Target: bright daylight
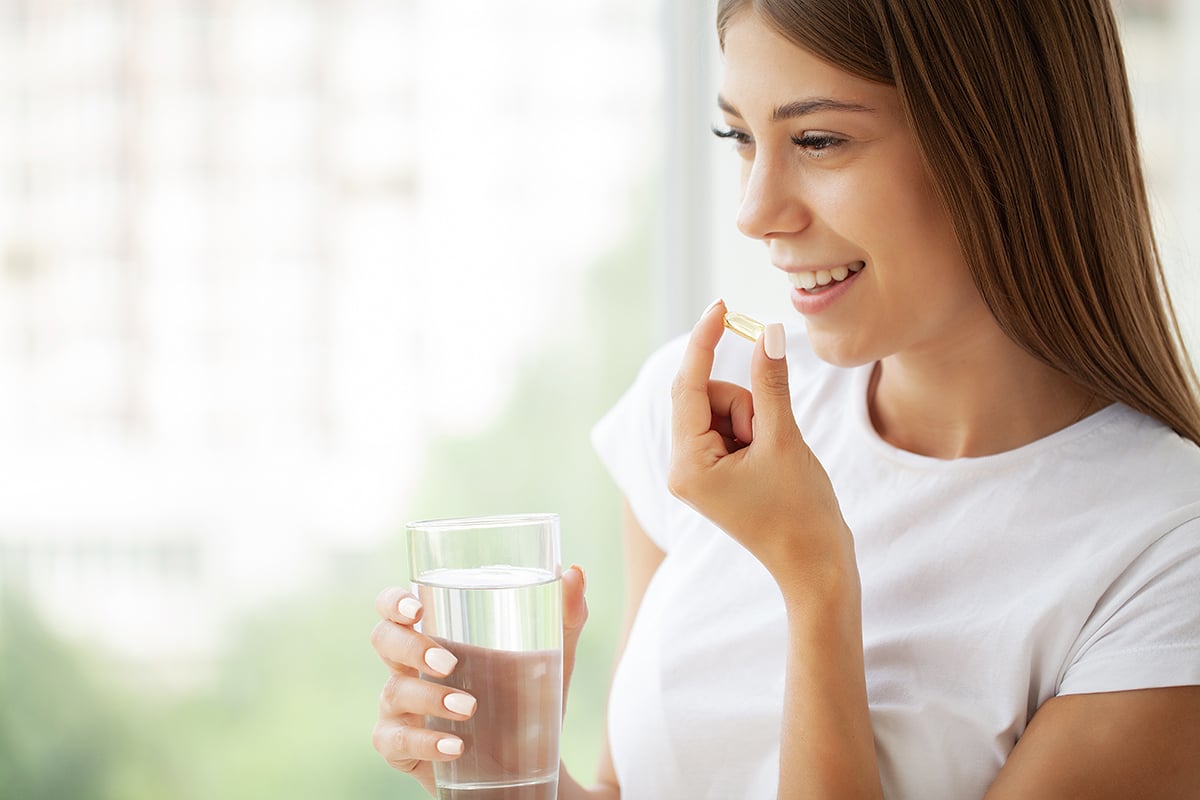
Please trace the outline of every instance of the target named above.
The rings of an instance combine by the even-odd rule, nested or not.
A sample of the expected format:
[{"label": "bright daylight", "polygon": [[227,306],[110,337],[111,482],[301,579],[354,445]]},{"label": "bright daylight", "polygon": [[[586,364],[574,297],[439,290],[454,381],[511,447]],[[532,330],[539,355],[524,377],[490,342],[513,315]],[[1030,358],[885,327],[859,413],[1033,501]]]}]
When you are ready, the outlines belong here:
[{"label": "bright daylight", "polygon": [[[1177,640],[1140,639],[1148,620],[1175,620],[1163,531],[1115,556],[1084,519],[1108,464],[1099,453],[1061,464],[1043,452],[1075,431],[1161,428],[1179,450],[1131,455],[1161,486],[1109,519],[1147,520],[1177,478],[1184,496],[1199,406],[1171,349],[1073,315],[1087,292],[1118,318],[1159,314],[1159,293],[1088,289],[1075,262],[1140,281],[1113,231],[1138,213],[1055,188],[1130,183],[1090,150],[1073,156],[1068,102],[1052,103],[1044,130],[1024,121],[1038,103],[918,138],[922,105],[804,43],[840,35],[772,18],[751,0],[466,0],[158,0],[147,2],[0,0],[0,798],[7,800],[413,800],[869,797],[1016,797],[1045,778],[1020,757],[1024,736],[1056,754],[1054,709],[1096,697],[1193,690],[1200,674],[1104,665],[1141,647],[1200,653],[1200,621],[1178,622]],[[1115,1],[1153,233],[1181,339],[1200,355],[1200,47],[1200,4],[1189,0]],[[878,68],[932,75],[930,93],[958,113],[950,58],[966,23],[947,11],[947,31],[904,29],[946,43]],[[990,687],[929,685],[923,675],[980,675],[973,635],[996,643]],[[951,470],[1035,453],[1043,460],[1017,471],[1053,482],[1037,491],[990,468],[967,477]],[[986,163],[996,216],[977,212],[970,165]],[[837,574],[858,594],[821,593],[797,575]],[[1021,562],[1016,530],[1044,545],[1045,569]],[[1100,109],[1101,66],[1082,65],[1082,95]],[[1049,69],[1058,63],[998,50],[998,63]],[[853,8],[948,6],[943,0],[853,2]],[[794,609],[819,607],[848,627],[820,628]],[[772,369],[790,383],[792,405],[766,394]],[[1016,68],[989,85],[1032,98]],[[1106,333],[1057,348],[1059,326]],[[750,342],[721,330],[725,310],[742,317]],[[1167,375],[1160,384],[1122,388],[1121,375]],[[1106,711],[1142,731],[1137,703]],[[960,748],[961,774],[943,764],[944,737]],[[974,491],[982,545],[964,535]],[[1160,515],[1198,539],[1185,508]],[[995,278],[1012,265],[1037,296]],[[1026,14],[1028,37],[1063,34]],[[842,755],[817,758],[801,730]],[[814,459],[770,451],[771,442],[790,442]],[[824,95],[780,121],[782,104]],[[1035,645],[1023,625],[1064,638]],[[1195,692],[1165,705],[1200,711]],[[1106,602],[1111,629],[1086,613]],[[954,141],[980,153],[954,161]],[[1180,544],[1173,565],[1200,557]],[[1137,589],[1160,585],[1160,605]],[[409,522],[473,519],[408,529]]]}]

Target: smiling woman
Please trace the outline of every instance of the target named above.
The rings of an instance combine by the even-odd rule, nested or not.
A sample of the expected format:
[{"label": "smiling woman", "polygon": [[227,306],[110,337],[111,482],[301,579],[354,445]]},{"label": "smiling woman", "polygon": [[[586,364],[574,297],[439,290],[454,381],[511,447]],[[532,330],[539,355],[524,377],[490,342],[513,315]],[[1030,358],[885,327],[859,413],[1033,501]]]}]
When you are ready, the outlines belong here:
[{"label": "smiling woman", "polygon": [[[752,4],[770,29],[802,49],[790,57],[817,60],[816,70],[789,74],[841,73],[841,83],[861,79],[857,92],[891,92],[896,124],[911,129],[916,156],[925,162],[981,299],[1009,337],[1038,359],[1070,377],[1098,397],[1120,401],[1164,421],[1181,434],[1200,442],[1200,411],[1194,398],[1195,381],[1171,306],[1161,302],[1164,279],[1153,236],[1129,94],[1115,20],[1106,3],[1051,4],[1035,13],[1013,4],[982,15],[967,4],[864,4],[857,12],[829,13],[824,2],[765,2]],[[717,26],[728,55],[728,25],[746,2],[722,2]],[[783,109],[819,110],[811,100],[775,108],[774,123],[794,116]],[[826,134],[819,149],[791,138],[812,157],[842,143]],[[872,18],[886,34],[886,43],[863,34]],[[888,217],[907,206],[889,204]],[[895,230],[914,230],[899,220]]]},{"label": "smiling woman", "polygon": [[[796,285],[791,304],[806,318],[813,348],[827,361],[848,367],[881,358],[899,335],[912,347],[952,329],[965,338],[975,332],[1000,338],[966,268],[951,222],[925,169],[917,139],[907,122],[896,91],[891,86],[854,76],[797,47],[767,26],[733,25],[722,37],[726,58],[725,78],[719,101],[742,162],[743,198],[737,221],[742,234],[766,243],[772,265],[786,272]],[[838,302],[852,289],[856,291],[855,303]],[[876,319],[876,325],[858,324],[863,319]]]},{"label": "smiling woman", "polygon": [[[733,143],[743,178],[737,228],[765,245],[771,265],[787,274],[804,331],[768,324],[753,347],[722,337],[729,310],[721,300],[706,308],[690,334],[660,349],[592,434],[596,448],[625,497],[626,632],[610,693],[607,749],[593,790],[560,775],[562,799],[897,798],[1183,797],[1200,784],[1200,621],[1200,402],[1166,292],[1151,227],[1116,25],[1105,0],[721,0],[716,24],[725,59],[717,136]],[[382,708],[377,744],[388,759],[423,770],[436,757],[403,701]],[[411,668],[423,648],[408,619],[385,607],[380,655]],[[565,589],[565,600],[581,609],[582,582]],[[573,614],[564,631],[576,638],[585,617]]]}]

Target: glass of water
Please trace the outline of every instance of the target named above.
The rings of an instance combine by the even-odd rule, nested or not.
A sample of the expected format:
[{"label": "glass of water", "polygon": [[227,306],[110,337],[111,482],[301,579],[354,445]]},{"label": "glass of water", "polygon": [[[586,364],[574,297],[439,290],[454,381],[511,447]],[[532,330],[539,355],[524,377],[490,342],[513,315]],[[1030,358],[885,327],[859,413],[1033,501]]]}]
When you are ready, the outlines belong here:
[{"label": "glass of water", "polygon": [[464,740],[464,753],[457,760],[433,763],[439,800],[555,800],[557,793],[562,702],[562,600],[559,519],[554,513],[430,520],[406,525],[411,576],[425,610],[420,629],[456,656],[459,664],[447,679],[425,674],[424,679],[468,692],[479,700],[474,717],[463,722],[427,717],[427,727],[454,734]]}]

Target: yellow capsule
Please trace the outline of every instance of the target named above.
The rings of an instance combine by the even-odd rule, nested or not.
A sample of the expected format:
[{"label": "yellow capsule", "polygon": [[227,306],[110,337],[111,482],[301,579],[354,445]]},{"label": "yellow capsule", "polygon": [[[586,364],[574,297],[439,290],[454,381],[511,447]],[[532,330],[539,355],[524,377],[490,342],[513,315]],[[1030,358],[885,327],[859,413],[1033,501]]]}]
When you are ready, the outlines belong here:
[{"label": "yellow capsule", "polygon": [[765,330],[765,325],[746,315],[735,312],[727,312],[724,316],[724,326],[735,333],[752,342],[756,342]]}]

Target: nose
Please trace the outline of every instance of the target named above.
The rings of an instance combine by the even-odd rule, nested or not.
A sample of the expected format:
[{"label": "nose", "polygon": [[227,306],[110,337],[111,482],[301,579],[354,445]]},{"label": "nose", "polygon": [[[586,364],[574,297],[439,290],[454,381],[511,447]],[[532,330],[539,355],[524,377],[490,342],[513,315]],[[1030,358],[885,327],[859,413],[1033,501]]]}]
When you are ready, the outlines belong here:
[{"label": "nose", "polygon": [[747,237],[763,240],[776,236],[801,232],[811,223],[811,214],[802,196],[797,176],[788,174],[784,164],[768,157],[756,156],[748,166],[743,185],[743,195],[737,218],[738,229]]}]

